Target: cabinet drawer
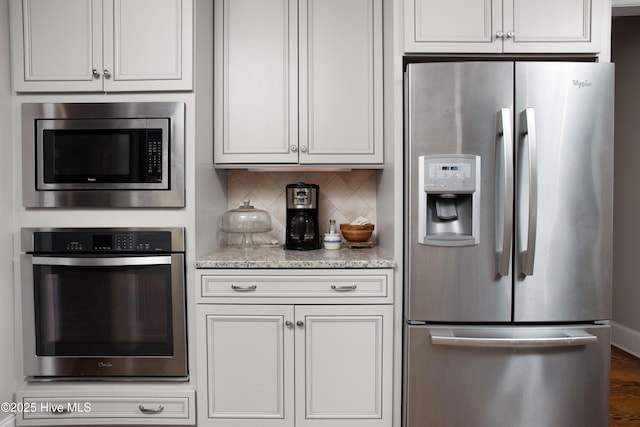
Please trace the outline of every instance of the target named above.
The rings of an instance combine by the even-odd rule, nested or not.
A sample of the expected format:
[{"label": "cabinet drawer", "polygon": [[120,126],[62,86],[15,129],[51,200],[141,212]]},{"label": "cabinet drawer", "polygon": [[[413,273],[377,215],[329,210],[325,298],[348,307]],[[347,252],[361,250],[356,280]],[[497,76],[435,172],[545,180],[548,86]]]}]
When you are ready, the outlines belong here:
[{"label": "cabinet drawer", "polygon": [[218,275],[214,276],[204,275],[201,279],[201,298],[205,303],[207,298],[221,298],[230,299],[237,298],[243,300],[257,298],[263,303],[268,303],[269,298],[275,300],[285,298],[313,298],[313,302],[318,302],[317,298],[324,298],[331,299],[333,303],[338,303],[342,300],[348,300],[364,298],[374,298],[379,303],[390,296],[388,279],[388,275],[325,275],[320,277],[316,276],[296,275],[253,276],[249,275]]},{"label": "cabinet drawer", "polygon": [[25,409],[22,413],[22,417],[18,420],[17,425],[90,425],[123,424],[186,425],[194,425],[194,396],[148,398],[144,397],[122,396],[124,397],[70,395],[51,397],[22,397],[21,402]]}]

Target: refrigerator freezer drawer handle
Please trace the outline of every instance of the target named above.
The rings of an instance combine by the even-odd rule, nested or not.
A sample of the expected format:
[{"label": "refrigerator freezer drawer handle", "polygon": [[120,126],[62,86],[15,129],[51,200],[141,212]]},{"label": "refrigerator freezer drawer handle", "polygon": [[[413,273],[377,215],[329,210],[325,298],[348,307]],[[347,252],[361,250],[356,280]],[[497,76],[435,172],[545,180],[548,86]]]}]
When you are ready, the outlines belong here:
[{"label": "refrigerator freezer drawer handle", "polygon": [[566,331],[564,336],[542,337],[526,337],[518,338],[496,337],[473,337],[455,336],[451,331],[435,333],[436,332],[430,331],[432,345],[473,347],[498,348],[525,348],[558,347],[583,346],[597,343],[597,337],[586,332]]},{"label": "refrigerator freezer drawer handle", "polygon": [[503,177],[503,186],[504,196],[502,200],[503,206],[503,214],[502,218],[503,224],[503,235],[501,252],[498,255],[498,262],[497,271],[500,276],[508,276],[510,271],[511,247],[513,220],[513,177],[514,171],[512,147],[513,147],[513,133],[511,121],[511,110],[508,108],[503,108],[498,112],[497,121],[498,137],[501,137],[503,143],[502,152],[503,157],[502,161],[504,166]]},{"label": "refrigerator freezer drawer handle", "polygon": [[528,276],[533,275],[536,243],[537,215],[537,143],[536,133],[535,113],[533,108],[526,108],[524,112],[524,124],[523,135],[527,137],[528,141],[529,175],[529,198],[528,219],[527,246],[524,254],[523,267],[523,274]]}]

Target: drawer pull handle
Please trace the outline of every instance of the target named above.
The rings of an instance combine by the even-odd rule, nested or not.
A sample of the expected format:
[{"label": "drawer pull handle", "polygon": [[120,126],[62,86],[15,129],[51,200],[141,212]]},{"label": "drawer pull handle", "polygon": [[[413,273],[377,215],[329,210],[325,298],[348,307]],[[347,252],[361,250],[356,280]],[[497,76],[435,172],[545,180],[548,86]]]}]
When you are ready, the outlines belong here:
[{"label": "drawer pull handle", "polygon": [[246,292],[255,291],[257,288],[258,287],[254,284],[253,284],[249,286],[240,286],[233,284],[231,284],[231,288],[235,291],[240,292]]},{"label": "drawer pull handle", "polygon": [[355,291],[357,287],[356,283],[352,285],[348,285],[342,286],[331,285],[331,289],[338,292],[344,292]]},{"label": "drawer pull handle", "polygon": [[156,408],[148,408],[141,404],[140,406],[139,404],[139,409],[142,413],[149,414],[157,414],[161,413],[164,409],[165,408],[161,405],[160,405]]}]

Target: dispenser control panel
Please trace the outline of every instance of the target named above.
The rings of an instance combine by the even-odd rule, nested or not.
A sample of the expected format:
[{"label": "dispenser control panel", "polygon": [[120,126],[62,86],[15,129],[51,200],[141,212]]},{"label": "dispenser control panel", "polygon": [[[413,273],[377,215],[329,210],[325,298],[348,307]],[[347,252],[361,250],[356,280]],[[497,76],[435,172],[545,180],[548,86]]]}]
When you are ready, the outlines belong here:
[{"label": "dispenser control panel", "polygon": [[418,243],[427,245],[442,246],[467,246],[479,244],[480,212],[481,157],[476,155],[460,154],[421,155],[418,160],[419,164],[419,182],[423,185],[419,193],[418,232]]},{"label": "dispenser control panel", "polygon": [[426,172],[424,179],[425,190],[429,192],[472,192],[476,189],[475,174],[477,161],[474,155],[472,158],[458,157],[430,157],[424,156],[420,158],[424,163],[423,167]]}]

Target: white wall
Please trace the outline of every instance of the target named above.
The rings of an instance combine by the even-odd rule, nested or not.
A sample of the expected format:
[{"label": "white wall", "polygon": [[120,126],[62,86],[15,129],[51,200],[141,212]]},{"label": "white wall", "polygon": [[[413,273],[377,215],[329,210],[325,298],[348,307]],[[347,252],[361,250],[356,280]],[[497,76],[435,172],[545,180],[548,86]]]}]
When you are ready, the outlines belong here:
[{"label": "white wall", "polygon": [[[12,343],[14,339],[13,302],[13,269],[12,265],[13,255],[13,209],[12,202],[13,198],[12,181],[12,142],[10,76],[10,68],[8,6],[8,0],[0,0],[0,145],[1,149],[0,154],[0,344],[0,398],[0,403],[13,400],[14,382],[14,356]],[[0,413],[0,421],[8,414]]]},{"label": "white wall", "polygon": [[640,83],[638,79],[640,72],[640,15],[614,18],[612,37],[612,58],[616,65],[615,139],[614,210],[614,253],[613,276],[613,344],[640,356],[640,277],[637,270],[638,256],[637,246],[640,239],[640,227],[637,220],[640,209],[640,192],[638,186],[640,179],[637,162],[640,157],[640,139],[637,125],[640,108]]},{"label": "white wall", "polygon": [[227,172],[223,170],[214,170],[213,164],[213,1],[196,1],[196,28],[197,32],[196,43],[196,113],[197,117],[196,140],[195,176],[196,184],[196,211],[195,215],[197,235],[196,248],[196,255],[200,257],[209,253],[220,246],[227,244],[217,227],[218,218],[227,210]]}]

